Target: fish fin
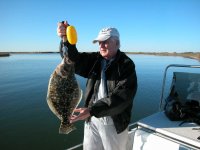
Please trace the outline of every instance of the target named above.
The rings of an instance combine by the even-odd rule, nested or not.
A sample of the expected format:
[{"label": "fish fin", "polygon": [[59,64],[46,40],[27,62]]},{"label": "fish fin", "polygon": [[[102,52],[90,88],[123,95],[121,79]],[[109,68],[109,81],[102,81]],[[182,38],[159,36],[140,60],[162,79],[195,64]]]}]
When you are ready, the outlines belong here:
[{"label": "fish fin", "polygon": [[59,130],[59,134],[68,134],[77,128],[72,124],[65,125],[61,123]]},{"label": "fish fin", "polygon": [[53,74],[52,74],[50,79],[49,82],[48,86],[47,97],[46,96],[47,103],[51,111],[61,120],[61,117],[55,107],[53,107],[53,104],[49,97],[49,95],[51,84],[52,80],[51,82],[52,78]]},{"label": "fish fin", "polygon": [[83,93],[83,92],[80,88],[79,93],[79,100],[76,106],[75,105],[75,110],[77,108],[80,103],[82,99]]},{"label": "fish fin", "polygon": [[51,111],[61,120],[62,120],[62,119],[55,107],[53,107],[53,103],[51,101],[47,100],[47,103]]},{"label": "fish fin", "polygon": [[79,92],[79,99],[75,107],[74,108],[73,112],[72,110],[72,116],[74,114],[74,110],[77,108],[80,103],[82,99],[83,93],[83,91],[79,88],[80,89]]}]

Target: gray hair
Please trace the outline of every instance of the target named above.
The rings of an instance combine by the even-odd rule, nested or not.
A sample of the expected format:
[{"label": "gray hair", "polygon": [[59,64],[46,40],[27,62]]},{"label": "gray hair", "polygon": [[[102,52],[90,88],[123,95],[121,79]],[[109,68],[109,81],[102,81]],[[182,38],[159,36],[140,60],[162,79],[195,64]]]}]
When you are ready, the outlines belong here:
[{"label": "gray hair", "polygon": [[110,39],[115,40],[117,44],[119,50],[120,46],[120,41],[119,37],[115,36],[111,36]]}]

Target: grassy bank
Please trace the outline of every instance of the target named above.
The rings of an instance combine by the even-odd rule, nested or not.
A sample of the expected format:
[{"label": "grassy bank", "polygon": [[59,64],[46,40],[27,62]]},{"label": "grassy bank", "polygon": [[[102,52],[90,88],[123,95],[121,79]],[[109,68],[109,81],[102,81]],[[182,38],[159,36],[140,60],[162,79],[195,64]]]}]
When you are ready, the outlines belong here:
[{"label": "grassy bank", "polygon": [[0,52],[0,57],[3,57],[10,56],[10,53],[6,52]]},{"label": "grassy bank", "polygon": [[200,61],[200,52],[194,52],[196,53],[192,52],[177,53],[175,52],[171,53],[167,52],[127,52],[127,54],[133,54],[148,55],[163,56],[179,56],[187,58],[196,59]]},{"label": "grassy bank", "polygon": [[[148,55],[163,56],[178,56],[188,58],[195,59],[200,61],[200,52],[187,52],[181,53],[171,52],[173,53],[167,52],[126,52],[126,54],[130,54],[143,55]],[[59,53],[57,52],[0,52],[0,57],[6,56],[10,56],[10,54],[39,54],[54,53]]]}]

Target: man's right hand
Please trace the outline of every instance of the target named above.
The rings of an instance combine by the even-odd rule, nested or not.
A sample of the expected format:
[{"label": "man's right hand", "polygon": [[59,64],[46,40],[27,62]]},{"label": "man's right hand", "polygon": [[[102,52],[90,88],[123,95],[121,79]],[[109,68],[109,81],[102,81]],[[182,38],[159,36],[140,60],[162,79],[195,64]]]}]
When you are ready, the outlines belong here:
[{"label": "man's right hand", "polygon": [[91,116],[88,108],[77,108],[73,111],[76,113],[79,113],[77,115],[73,114],[72,115],[70,119],[70,123],[73,123],[79,120],[85,120],[89,117]]},{"label": "man's right hand", "polygon": [[62,37],[63,42],[66,42],[67,40],[66,33],[66,29],[68,25],[68,22],[66,21],[65,20],[63,24],[63,22],[58,22],[57,30],[57,34],[61,39]]}]

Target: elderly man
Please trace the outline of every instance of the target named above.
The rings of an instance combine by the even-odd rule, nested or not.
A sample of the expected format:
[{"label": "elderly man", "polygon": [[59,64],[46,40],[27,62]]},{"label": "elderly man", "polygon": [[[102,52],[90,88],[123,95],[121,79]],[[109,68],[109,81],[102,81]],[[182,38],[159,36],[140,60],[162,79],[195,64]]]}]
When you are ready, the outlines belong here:
[{"label": "elderly man", "polygon": [[71,123],[80,120],[85,120],[84,135],[84,140],[83,144],[84,150],[125,150],[128,138],[128,124],[130,123],[133,100],[137,90],[137,79],[134,62],[124,53],[120,51],[120,37],[119,33],[117,29],[112,27],[104,28],[100,31],[96,39],[93,40],[93,43],[99,43],[99,52],[93,52],[89,53],[83,52],[78,52],[76,45],[72,45],[67,41],[66,34],[67,22],[63,23],[58,23],[57,32],[58,36],[63,38],[60,45],[60,50],[62,53],[62,47],[65,46],[68,48],[68,56],[75,64],[75,70],[76,74],[88,79],[87,81],[84,100],[85,100],[85,108],[78,108],[74,111],[79,114],[71,117]]}]

